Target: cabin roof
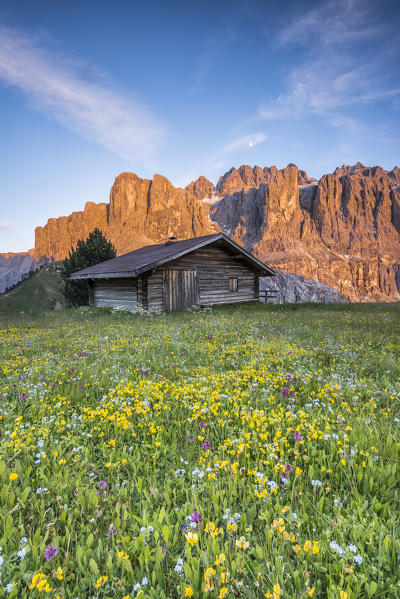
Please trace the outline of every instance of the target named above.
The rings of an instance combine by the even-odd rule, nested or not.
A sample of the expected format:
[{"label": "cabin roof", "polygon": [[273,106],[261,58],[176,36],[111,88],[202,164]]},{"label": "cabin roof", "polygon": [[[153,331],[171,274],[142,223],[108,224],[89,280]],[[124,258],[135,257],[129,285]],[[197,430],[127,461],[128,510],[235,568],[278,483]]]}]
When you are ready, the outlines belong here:
[{"label": "cabin roof", "polygon": [[244,259],[253,270],[257,270],[261,276],[273,276],[277,273],[222,233],[210,235],[178,241],[146,246],[128,253],[76,272],[70,275],[69,280],[85,279],[116,278],[134,277],[203,247],[219,241],[228,248],[242,254]]}]

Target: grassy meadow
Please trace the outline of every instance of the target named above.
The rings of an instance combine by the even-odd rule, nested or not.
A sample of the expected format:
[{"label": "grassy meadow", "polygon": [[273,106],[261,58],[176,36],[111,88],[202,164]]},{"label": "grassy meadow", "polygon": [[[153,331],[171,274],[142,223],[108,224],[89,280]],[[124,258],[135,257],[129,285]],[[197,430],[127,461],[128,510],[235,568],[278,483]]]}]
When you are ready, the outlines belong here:
[{"label": "grassy meadow", "polygon": [[400,306],[269,306],[256,304],[240,307],[208,309],[169,315],[137,315],[87,308],[0,321],[0,597],[19,598],[137,599],[210,598],[284,599],[317,598],[342,599],[400,597],[400,512],[399,508],[400,440]]}]

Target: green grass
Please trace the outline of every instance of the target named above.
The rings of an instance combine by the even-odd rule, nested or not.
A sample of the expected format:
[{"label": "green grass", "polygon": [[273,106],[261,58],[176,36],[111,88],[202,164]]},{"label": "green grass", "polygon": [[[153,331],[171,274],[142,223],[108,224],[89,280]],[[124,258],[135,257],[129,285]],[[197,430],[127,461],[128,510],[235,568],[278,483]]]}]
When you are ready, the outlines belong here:
[{"label": "green grass", "polygon": [[17,315],[22,312],[26,314],[36,315],[51,310],[61,310],[65,308],[65,300],[62,292],[64,284],[59,271],[59,265],[57,263],[47,265],[35,272],[28,278],[22,281],[10,290],[0,295],[0,316],[8,316]]},{"label": "green grass", "polygon": [[[399,475],[400,445],[400,305],[280,306],[254,304],[154,316],[129,314],[89,308],[1,319],[0,406],[0,544],[1,548],[0,596],[25,597],[173,599],[183,597],[260,599],[265,598],[394,599],[400,596]],[[54,559],[45,559],[50,546],[56,547]]]}]

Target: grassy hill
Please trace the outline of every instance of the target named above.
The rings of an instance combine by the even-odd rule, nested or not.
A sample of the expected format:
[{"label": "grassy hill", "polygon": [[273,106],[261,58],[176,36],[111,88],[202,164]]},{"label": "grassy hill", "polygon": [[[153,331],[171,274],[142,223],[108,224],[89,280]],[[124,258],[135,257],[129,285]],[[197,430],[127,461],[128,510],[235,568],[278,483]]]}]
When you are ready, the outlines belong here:
[{"label": "grassy hill", "polygon": [[35,272],[28,278],[22,281],[10,290],[0,295],[0,316],[13,315],[19,314],[22,312],[28,314],[39,314],[45,311],[54,310],[63,310],[66,306],[64,297],[62,292],[64,283],[60,273],[60,263],[55,263],[47,265]]}]

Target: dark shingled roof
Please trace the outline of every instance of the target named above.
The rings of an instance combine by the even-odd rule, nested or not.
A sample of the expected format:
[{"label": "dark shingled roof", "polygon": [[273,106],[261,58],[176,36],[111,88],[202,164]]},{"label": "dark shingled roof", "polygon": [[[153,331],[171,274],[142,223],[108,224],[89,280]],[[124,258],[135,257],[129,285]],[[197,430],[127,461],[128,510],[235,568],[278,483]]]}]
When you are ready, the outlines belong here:
[{"label": "dark shingled roof", "polygon": [[139,249],[76,272],[70,275],[69,280],[100,278],[114,278],[135,277],[142,273],[154,268],[216,241],[221,240],[227,245],[243,254],[244,259],[255,269],[262,272],[262,276],[268,276],[275,275],[274,271],[249,253],[222,233],[209,235],[180,241],[171,242],[171,241],[161,244],[146,246]]}]

